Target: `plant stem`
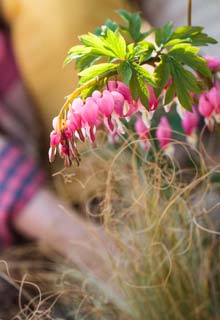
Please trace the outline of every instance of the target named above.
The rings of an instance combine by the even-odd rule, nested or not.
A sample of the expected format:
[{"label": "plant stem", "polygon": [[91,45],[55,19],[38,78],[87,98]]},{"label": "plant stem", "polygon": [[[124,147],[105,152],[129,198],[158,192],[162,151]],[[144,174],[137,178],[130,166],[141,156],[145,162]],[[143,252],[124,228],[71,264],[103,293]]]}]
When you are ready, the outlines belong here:
[{"label": "plant stem", "polygon": [[69,95],[66,101],[62,107],[60,111],[58,116],[59,122],[59,126],[60,132],[62,129],[62,125],[63,115],[67,109],[68,109],[70,104],[72,103],[74,99],[80,95],[82,91],[86,89],[94,84],[107,77],[110,77],[116,74],[117,74],[116,70],[112,70],[109,72],[107,72],[100,76],[94,78],[87,82],[83,85],[78,88],[73,92]]},{"label": "plant stem", "polygon": [[192,0],[188,0],[187,16],[187,20],[188,26],[191,26],[192,20],[191,18],[192,14]]},{"label": "plant stem", "polygon": [[[73,92],[69,95],[66,101],[62,107],[60,111],[58,117],[59,125],[59,129],[61,132],[63,125],[63,121],[66,117],[65,114],[70,105],[73,101],[76,98],[86,89],[100,81],[105,78],[109,78],[113,76],[117,75],[117,65],[116,68],[108,72],[106,72],[101,75],[94,78],[87,82],[83,85],[78,88]],[[144,64],[148,64],[154,66],[155,66],[155,62],[159,62],[160,61],[158,57],[161,53],[161,49],[157,54],[156,57],[152,58],[146,62],[142,63]]]}]

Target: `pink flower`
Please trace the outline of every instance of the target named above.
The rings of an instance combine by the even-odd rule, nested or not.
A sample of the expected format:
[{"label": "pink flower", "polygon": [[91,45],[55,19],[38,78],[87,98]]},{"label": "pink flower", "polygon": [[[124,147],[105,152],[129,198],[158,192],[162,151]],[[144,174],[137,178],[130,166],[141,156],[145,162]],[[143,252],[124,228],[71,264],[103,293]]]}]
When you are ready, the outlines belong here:
[{"label": "pink flower", "polygon": [[133,102],[133,101],[130,90],[128,86],[122,82],[118,81],[109,81],[107,85],[107,87],[110,92],[112,91],[116,91],[122,94],[122,95],[126,101],[130,104],[134,103]]},{"label": "pink flower", "polygon": [[214,110],[214,106],[211,103],[209,99],[209,97],[207,93],[202,93],[199,98],[199,100],[198,109],[201,115],[206,118],[209,118],[212,114]]},{"label": "pink flower", "polygon": [[149,106],[149,111],[154,111],[157,107],[159,103],[159,99],[157,98],[156,97],[154,91],[152,87],[148,85],[147,87],[149,92],[149,98],[148,102]]},{"label": "pink flower", "polygon": [[144,140],[149,138],[149,130],[148,128],[140,117],[136,120],[135,125],[135,130],[138,135],[140,139]]},{"label": "pink flower", "polygon": [[193,107],[192,112],[186,111],[185,110],[184,115],[181,121],[181,124],[183,129],[186,134],[190,136],[191,135],[194,133],[198,125],[199,121],[199,117],[196,111],[195,107]]},{"label": "pink flower", "polygon": [[113,112],[114,108],[114,99],[110,92],[108,90],[104,90],[101,97],[96,99],[97,105],[98,103],[99,111],[100,113],[106,117],[110,117]]},{"label": "pink flower", "polygon": [[50,146],[56,146],[60,143],[61,137],[60,133],[55,131],[56,130],[53,130],[50,135]]},{"label": "pink flower", "polygon": [[160,146],[163,150],[165,150],[170,142],[170,141],[172,137],[172,130],[168,121],[166,117],[164,116],[162,116],[160,122],[156,131],[156,136],[159,142]]},{"label": "pink flower", "polygon": [[116,91],[112,91],[111,94],[114,100],[114,110],[117,115],[121,117],[125,116],[124,115],[123,113],[123,109],[125,101],[125,100],[122,94]]},{"label": "pink flower", "polygon": [[88,99],[87,97],[85,104],[83,105],[81,113],[82,115],[83,120],[91,127],[95,126],[97,120],[99,107],[93,98],[89,97]]},{"label": "pink flower", "polygon": [[93,93],[93,98],[96,103],[97,103],[98,107],[99,113],[104,117],[103,120],[104,123],[107,128],[108,129],[112,131],[114,130],[114,125],[111,117],[114,110],[114,106],[115,104],[114,99],[110,92],[108,90],[104,90],[102,94],[98,94],[100,93],[96,91]]},{"label": "pink flower", "polygon": [[67,124],[71,129],[73,132],[77,130],[81,129],[82,125],[82,117],[79,113],[75,112],[73,112],[72,110],[68,113],[67,120]]},{"label": "pink flower", "polygon": [[207,97],[214,108],[215,112],[219,113],[220,111],[220,90],[215,87],[213,87],[209,92],[208,90]]},{"label": "pink flower", "polygon": [[140,144],[143,149],[147,152],[148,151],[150,147],[149,134],[149,130],[147,126],[145,124],[141,118],[140,116],[136,121],[135,124],[135,130],[141,140]]},{"label": "pink flower", "polygon": [[205,122],[211,131],[212,128],[213,130],[214,123],[215,121],[219,122],[220,110],[220,91],[218,88],[214,87],[210,90],[200,95],[198,109],[201,115],[205,118]]},{"label": "pink flower", "polygon": [[206,55],[208,56],[204,56],[204,58],[207,62],[208,63],[208,67],[212,70],[215,70],[220,68],[220,58],[216,58],[211,56]]}]

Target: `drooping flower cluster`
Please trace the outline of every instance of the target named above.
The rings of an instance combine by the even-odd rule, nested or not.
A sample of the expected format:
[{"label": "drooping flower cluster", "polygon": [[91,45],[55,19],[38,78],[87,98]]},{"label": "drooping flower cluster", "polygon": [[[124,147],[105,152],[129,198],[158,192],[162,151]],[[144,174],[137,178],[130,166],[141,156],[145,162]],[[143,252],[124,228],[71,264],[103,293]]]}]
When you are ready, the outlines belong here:
[{"label": "drooping flower cluster", "polygon": [[101,125],[103,125],[109,135],[113,137],[121,135],[125,132],[125,128],[122,119],[126,119],[127,121],[135,114],[139,113],[142,125],[142,129],[140,129],[140,123],[136,128],[141,140],[147,139],[148,135],[142,132],[147,131],[150,124],[150,118],[152,113],[156,108],[159,102],[155,97],[153,89],[149,86],[150,98],[149,102],[150,108],[149,112],[145,109],[138,98],[137,101],[133,101],[130,91],[128,86],[119,81],[109,81],[105,90],[101,91],[97,90],[93,92],[91,97],[89,97],[84,100],[80,98],[75,98],[67,113],[66,121],[63,121],[61,129],[59,126],[59,120],[57,116],[53,121],[53,130],[50,136],[50,144],[49,157],[50,161],[53,161],[58,149],[59,154],[64,160],[65,166],[70,166],[73,161],[79,162],[79,156],[76,144],[78,140],[84,141],[87,137],[93,144],[95,141],[95,136],[97,128]]},{"label": "drooping flower cluster", "polygon": [[[135,118],[134,125],[134,130],[137,135],[144,150],[148,151],[150,147],[150,127],[152,117],[159,104],[163,104],[163,98],[173,81],[170,78],[160,97],[156,98],[153,88],[148,85],[147,87],[149,94],[148,104],[149,104],[148,110],[143,106],[139,98],[134,102],[129,87],[125,84],[119,81],[108,81],[104,91],[95,90],[90,97],[83,99],[80,97],[75,98],[67,111],[65,119],[60,120],[57,116],[53,121],[53,130],[50,136],[50,141],[49,160],[53,161],[57,151],[64,160],[64,164],[68,167],[74,162],[79,163],[80,157],[77,148],[77,141],[88,139],[93,143],[95,142],[97,129],[101,126],[105,128],[112,142],[116,141],[117,137],[126,132],[126,123],[129,123],[131,118]],[[196,131],[199,123],[199,119],[203,117],[205,123],[211,130],[215,123],[220,123],[220,92],[217,74],[220,69],[220,59],[216,59],[212,57],[206,57],[207,62],[210,69],[213,74],[213,80],[212,87],[208,90],[198,95],[193,95],[193,102],[192,111],[188,111],[182,108],[176,96],[170,105],[164,106],[165,112],[169,111],[175,101],[177,110],[181,118],[181,124],[188,140],[194,147],[196,144]],[[172,129],[166,117],[162,116],[157,128],[156,133],[160,148],[170,154],[170,143],[172,139]]]}]

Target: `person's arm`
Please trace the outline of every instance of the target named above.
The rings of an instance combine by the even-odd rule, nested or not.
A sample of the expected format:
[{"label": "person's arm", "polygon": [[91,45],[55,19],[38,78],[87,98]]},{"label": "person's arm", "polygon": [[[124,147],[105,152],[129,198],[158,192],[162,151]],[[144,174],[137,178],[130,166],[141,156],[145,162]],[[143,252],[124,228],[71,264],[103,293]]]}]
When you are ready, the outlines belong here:
[{"label": "person's arm", "polygon": [[103,229],[88,222],[79,217],[76,212],[73,212],[59,201],[56,196],[46,189],[40,189],[23,209],[13,220],[13,224],[17,231],[29,238],[35,239],[44,243],[48,246],[54,249],[69,259],[79,267],[94,274],[106,280],[106,279],[111,277],[111,268],[109,262],[109,255],[112,251],[111,242],[103,231]]}]

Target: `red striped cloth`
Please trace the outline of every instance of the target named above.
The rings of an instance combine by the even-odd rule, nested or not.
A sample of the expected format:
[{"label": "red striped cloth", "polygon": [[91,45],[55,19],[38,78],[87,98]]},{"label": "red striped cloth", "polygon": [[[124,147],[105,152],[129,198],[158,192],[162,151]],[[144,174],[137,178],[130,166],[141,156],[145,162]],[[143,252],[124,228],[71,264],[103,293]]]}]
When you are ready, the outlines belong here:
[{"label": "red striped cloth", "polygon": [[19,214],[24,206],[25,206],[44,183],[45,179],[44,175],[33,155],[37,151],[38,125],[36,116],[19,78],[9,41],[8,36],[0,31],[0,133],[0,162],[0,246],[4,247],[13,243],[15,239],[15,235],[12,231],[12,221],[15,215]]}]

